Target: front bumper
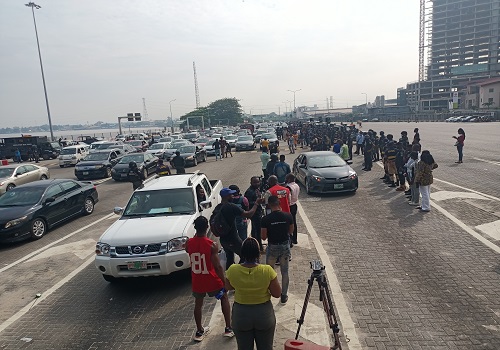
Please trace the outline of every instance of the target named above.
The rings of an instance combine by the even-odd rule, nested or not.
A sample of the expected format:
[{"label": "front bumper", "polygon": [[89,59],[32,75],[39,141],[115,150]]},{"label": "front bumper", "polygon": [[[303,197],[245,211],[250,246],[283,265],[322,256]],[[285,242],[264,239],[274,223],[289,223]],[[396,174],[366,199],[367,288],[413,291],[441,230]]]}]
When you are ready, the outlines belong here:
[{"label": "front bumper", "polygon": [[[179,251],[177,252],[167,253],[163,255],[147,256],[134,256],[122,257],[96,256],[95,261],[96,268],[103,274],[112,276],[117,278],[126,277],[154,276],[167,275],[174,272],[190,268],[190,263],[189,256],[186,251]],[[141,270],[128,270],[128,262],[143,261],[147,263],[147,269]]]},{"label": "front bumper", "polygon": [[75,171],[75,176],[78,178],[101,178],[106,176],[107,167],[103,167],[103,168],[96,169],[76,170]]},{"label": "front bumper", "polygon": [[239,144],[235,146],[235,148],[237,151],[242,150],[253,150],[255,148],[254,145],[243,145]]},{"label": "front bumper", "polygon": [[353,192],[358,189],[358,178],[346,181],[340,181],[324,180],[319,182],[313,181],[315,180],[310,180],[309,185],[310,183],[310,191],[316,193],[334,193]]},{"label": "front bumper", "polygon": [[59,159],[59,165],[62,166],[68,166],[75,165],[79,162],[78,161],[77,159]]},{"label": "front bumper", "polygon": [[15,242],[27,239],[30,235],[31,226],[29,221],[22,224],[6,229],[3,228],[5,224],[0,224],[1,229],[0,230],[0,243],[8,243]]}]

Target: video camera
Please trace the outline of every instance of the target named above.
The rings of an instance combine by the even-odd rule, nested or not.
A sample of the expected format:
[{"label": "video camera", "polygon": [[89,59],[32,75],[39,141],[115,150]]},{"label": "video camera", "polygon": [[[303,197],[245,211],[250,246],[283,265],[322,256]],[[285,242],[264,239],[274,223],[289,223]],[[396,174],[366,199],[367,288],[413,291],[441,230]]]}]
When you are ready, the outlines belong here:
[{"label": "video camera", "polygon": [[310,266],[314,273],[319,273],[323,272],[325,268],[320,260],[314,260],[310,262]]}]

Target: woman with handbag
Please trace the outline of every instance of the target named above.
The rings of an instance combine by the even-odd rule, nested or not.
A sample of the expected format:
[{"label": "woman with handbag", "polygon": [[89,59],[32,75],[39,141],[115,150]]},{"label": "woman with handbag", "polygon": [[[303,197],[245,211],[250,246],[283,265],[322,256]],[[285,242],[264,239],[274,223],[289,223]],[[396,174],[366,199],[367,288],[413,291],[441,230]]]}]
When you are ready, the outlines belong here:
[{"label": "woman with handbag", "polygon": [[463,163],[463,149],[465,137],[465,133],[463,129],[459,127],[458,132],[459,136],[453,136],[453,138],[457,140],[455,144],[455,145],[457,148],[459,158],[457,162],[454,162],[458,164]]},{"label": "woman with handbag", "polygon": [[432,171],[438,167],[437,163],[435,163],[434,159],[428,150],[424,150],[421,155],[420,160],[416,166],[416,170],[415,183],[416,183],[422,198],[421,201],[421,206],[415,208],[420,210],[422,212],[429,212],[431,207],[430,206],[430,187],[433,182],[433,176]]}]

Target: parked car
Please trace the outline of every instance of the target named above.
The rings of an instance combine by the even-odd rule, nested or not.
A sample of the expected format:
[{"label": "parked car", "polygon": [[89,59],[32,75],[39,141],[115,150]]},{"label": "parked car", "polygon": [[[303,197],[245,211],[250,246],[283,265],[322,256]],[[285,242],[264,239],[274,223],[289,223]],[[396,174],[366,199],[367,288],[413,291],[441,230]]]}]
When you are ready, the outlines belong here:
[{"label": "parked car", "polygon": [[199,147],[203,147],[207,144],[210,143],[211,139],[212,138],[208,137],[203,136],[203,137],[198,138],[196,142],[194,143]]},{"label": "parked car", "polygon": [[111,148],[115,149],[119,149],[120,150],[122,154],[132,153],[136,152],[136,149],[130,145],[125,143],[121,143],[123,144],[116,145]]},{"label": "parked car", "polygon": [[198,132],[191,132],[183,134],[183,138],[191,142],[191,143],[195,143],[199,137],[200,136]]},{"label": "parked car", "polygon": [[119,145],[120,145],[124,144],[120,141],[99,141],[101,142],[97,142],[90,145],[90,152],[94,152],[94,151],[107,149],[114,148]]},{"label": "parked car", "polygon": [[137,166],[146,178],[151,174],[156,172],[156,169],[158,161],[158,157],[147,153],[131,153],[133,154],[128,154],[122,157],[116,165],[112,168],[111,173],[112,178],[116,181],[120,181],[127,180],[127,177],[129,169],[129,162],[135,162]]},{"label": "parked car", "polygon": [[48,168],[32,164],[24,164],[22,165],[8,165],[0,167],[0,195],[20,185],[39,180],[45,180],[51,177]]},{"label": "parked car", "polygon": [[236,142],[238,138],[238,136],[233,134],[230,134],[225,137],[226,142],[229,143],[232,148],[234,148],[236,144]]},{"label": "parked car", "polygon": [[136,152],[145,152],[149,147],[149,145],[147,141],[143,140],[130,140],[132,141],[127,141],[127,145],[128,144],[133,147],[134,147]]},{"label": "parked car", "polygon": [[84,157],[75,167],[75,176],[80,180],[87,178],[104,178],[111,177],[111,170],[116,163],[120,160],[123,155],[119,149],[106,149],[102,150],[97,150]]},{"label": "parked car", "polygon": [[246,135],[242,136],[238,136],[238,138],[235,144],[235,149],[236,151],[249,150],[254,150],[255,148],[254,140],[252,136],[250,135]]},{"label": "parked car", "polygon": [[78,144],[80,145],[75,145],[63,148],[59,156],[59,166],[62,168],[66,166],[71,166],[71,165],[75,166],[78,162],[88,154],[89,150],[89,146],[84,144]]},{"label": "parked car", "polygon": [[146,153],[155,155],[157,158],[165,159],[169,156],[165,157],[165,154],[170,152],[167,151],[172,148],[170,143],[164,142],[159,142],[150,146],[146,152]]},{"label": "parked car", "polygon": [[158,143],[164,142],[171,143],[174,139],[173,137],[167,136],[168,137],[163,137],[159,139],[158,138]]},{"label": "parked car", "polygon": [[305,187],[308,194],[315,193],[355,192],[358,188],[358,177],[356,173],[338,154],[328,151],[314,151],[300,154],[294,161],[292,172],[296,177]]},{"label": "parked car", "polygon": [[43,181],[37,181],[22,185],[7,192],[0,198],[0,242],[13,242],[29,238],[39,239],[51,228],[78,215],[89,215],[94,211],[94,207],[98,200],[98,194],[96,188],[93,184],[80,182],[68,179],[54,179]]},{"label": "parked car", "polygon": [[187,166],[195,166],[200,162],[206,162],[207,158],[207,155],[204,149],[199,147],[195,145],[184,145],[179,148],[180,155],[185,159],[186,165]]},{"label": "parked car", "polygon": [[215,149],[213,146],[214,141],[215,143],[215,139],[210,139],[203,147],[203,148],[208,156],[215,156]]},{"label": "parked car", "polygon": [[[195,234],[193,221],[201,215],[210,218],[214,208],[220,203],[219,193],[222,188],[221,180],[210,180],[203,174],[197,172],[193,174],[185,174],[173,176],[154,177],[145,181],[143,187],[134,192],[125,208],[116,207],[113,212],[122,216],[103,233],[96,245],[95,266],[107,282],[114,282],[120,279],[130,277],[167,275],[174,272],[190,268],[189,256],[185,250],[186,241]],[[203,187],[206,196],[205,200],[199,200],[196,194],[198,187]],[[210,239],[217,240],[210,233]]]},{"label": "parked car", "polygon": [[171,149],[175,149],[177,150],[182,146],[187,145],[191,145],[193,144],[189,141],[185,139],[177,139],[179,140],[174,140],[171,144]]}]

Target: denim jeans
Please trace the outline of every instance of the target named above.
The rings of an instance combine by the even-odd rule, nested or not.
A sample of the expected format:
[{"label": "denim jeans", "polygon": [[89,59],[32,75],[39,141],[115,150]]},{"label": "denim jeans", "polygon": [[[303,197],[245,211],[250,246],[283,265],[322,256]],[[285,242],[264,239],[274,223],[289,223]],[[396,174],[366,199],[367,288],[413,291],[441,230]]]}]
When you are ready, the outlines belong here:
[{"label": "denim jeans", "polygon": [[457,160],[461,162],[463,159],[463,146],[462,144],[458,144],[457,147],[457,148],[459,159]]},{"label": "denim jeans", "polygon": [[247,222],[238,222],[236,225],[236,227],[240,238],[243,242],[248,236],[248,226]]},{"label": "denim jeans", "polygon": [[218,157],[220,159],[222,159],[221,154],[221,150],[219,149],[215,149],[215,158],[217,161]]},{"label": "denim jeans", "polygon": [[266,264],[274,266],[277,260],[279,260],[280,266],[279,264],[282,277],[282,295],[287,295],[288,288],[289,284],[289,276],[288,272],[289,264],[289,259],[291,254],[290,249],[290,244],[288,240],[286,243],[278,244],[268,244],[266,254]]}]

